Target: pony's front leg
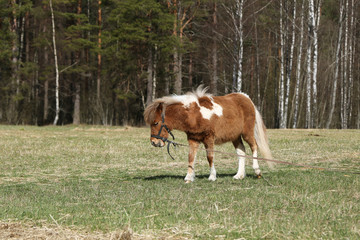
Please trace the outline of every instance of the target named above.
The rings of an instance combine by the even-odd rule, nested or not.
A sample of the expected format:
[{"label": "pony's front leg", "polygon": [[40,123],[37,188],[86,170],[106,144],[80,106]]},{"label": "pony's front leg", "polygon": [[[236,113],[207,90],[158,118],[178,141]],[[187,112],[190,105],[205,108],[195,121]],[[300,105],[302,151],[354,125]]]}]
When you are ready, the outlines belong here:
[{"label": "pony's front leg", "polygon": [[209,140],[204,142],[206,148],[207,154],[207,159],[209,164],[210,170],[210,174],[208,179],[211,181],[215,181],[216,179],[216,168],[215,170],[213,159],[214,161],[214,140],[212,139]]},{"label": "pony's front leg", "polygon": [[188,140],[189,146],[188,165],[188,171],[186,176],[184,180],[188,183],[193,182],[195,179],[195,175],[194,166],[196,158],[197,151],[199,146],[199,142],[191,140]]}]

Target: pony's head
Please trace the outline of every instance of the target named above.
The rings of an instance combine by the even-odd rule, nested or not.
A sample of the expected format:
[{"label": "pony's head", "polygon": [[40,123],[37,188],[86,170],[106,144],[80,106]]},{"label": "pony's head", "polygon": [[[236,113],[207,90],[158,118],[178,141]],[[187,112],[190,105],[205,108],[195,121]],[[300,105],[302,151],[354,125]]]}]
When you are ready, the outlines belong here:
[{"label": "pony's head", "polygon": [[147,106],[144,112],[144,118],[146,123],[150,125],[151,129],[151,135],[150,140],[152,145],[156,147],[161,147],[165,146],[165,143],[169,136],[169,132],[170,132],[169,128],[167,126],[165,119],[165,109],[164,102],[158,100],[158,101],[155,100],[154,102]]}]

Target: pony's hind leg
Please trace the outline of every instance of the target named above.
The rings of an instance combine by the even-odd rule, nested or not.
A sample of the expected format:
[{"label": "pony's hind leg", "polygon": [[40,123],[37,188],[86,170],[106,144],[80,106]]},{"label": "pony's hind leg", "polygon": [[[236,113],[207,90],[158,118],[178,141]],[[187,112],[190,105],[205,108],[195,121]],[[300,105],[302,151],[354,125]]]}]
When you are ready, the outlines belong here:
[{"label": "pony's hind leg", "polygon": [[253,162],[253,168],[255,172],[255,174],[259,177],[261,176],[261,172],[258,162],[258,160],[254,158],[257,158],[258,154],[257,156],[257,149],[253,150],[252,151],[253,155],[252,156],[254,157]]},{"label": "pony's hind leg", "polygon": [[213,159],[214,161],[214,142],[213,138],[212,138],[205,141],[204,142],[205,147],[207,152],[207,159],[209,164],[210,170],[210,174],[208,179],[211,181],[215,181],[216,179],[216,168],[215,170]]},{"label": "pony's hind leg", "polygon": [[245,147],[241,138],[241,136],[239,139],[233,142],[233,144],[236,150],[236,152],[238,155],[238,159],[239,163],[238,170],[237,174],[232,178],[237,179],[241,179],[245,178],[246,174],[245,171]]},{"label": "pony's hind leg", "polygon": [[194,165],[198,148],[199,144],[199,142],[191,140],[189,140],[189,146],[188,165],[188,171],[186,176],[184,180],[188,183],[193,182],[195,179],[195,174]]},{"label": "pony's hind leg", "polygon": [[244,136],[244,140],[248,143],[251,149],[253,158],[253,164],[252,166],[254,170],[256,175],[259,177],[261,176],[261,171],[259,166],[258,161],[256,158],[258,157],[257,150],[257,146],[256,141],[253,135],[252,136],[246,135],[248,136]]}]

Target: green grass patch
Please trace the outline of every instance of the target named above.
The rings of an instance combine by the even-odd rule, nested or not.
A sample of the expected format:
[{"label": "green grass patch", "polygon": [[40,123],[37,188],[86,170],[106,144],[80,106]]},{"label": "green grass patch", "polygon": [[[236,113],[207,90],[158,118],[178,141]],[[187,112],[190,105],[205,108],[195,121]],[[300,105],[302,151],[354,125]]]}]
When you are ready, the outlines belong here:
[{"label": "green grass patch", "polygon": [[[290,162],[342,170],[346,172],[329,172],[277,164],[275,170],[269,170],[265,163],[260,163],[266,180],[255,178],[249,160],[247,170],[247,177],[239,182],[231,177],[237,172],[237,160],[217,153],[215,160],[218,175],[217,182],[207,181],[209,171],[204,151],[199,153],[196,168],[197,177],[193,184],[185,184],[183,180],[187,169],[187,148],[171,149],[175,161],[171,160],[164,148],[153,148],[149,141],[150,129],[93,126],[41,127],[19,126],[0,126],[0,221],[38,222],[38,224],[56,224],[65,227],[107,232],[129,227],[136,233],[154,237],[208,239],[257,239],[261,238],[276,239],[358,239],[360,235],[360,175],[348,174],[347,170],[360,171],[360,130],[268,130],[274,158]],[[234,152],[231,144],[217,146],[216,150]],[[187,143],[184,133],[174,132],[178,142]]]}]

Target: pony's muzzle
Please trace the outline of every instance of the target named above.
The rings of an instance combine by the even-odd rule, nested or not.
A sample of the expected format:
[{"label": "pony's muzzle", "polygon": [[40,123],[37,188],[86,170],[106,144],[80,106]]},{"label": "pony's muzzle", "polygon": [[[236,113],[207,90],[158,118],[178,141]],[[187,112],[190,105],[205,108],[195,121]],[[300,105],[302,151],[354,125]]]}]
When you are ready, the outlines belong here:
[{"label": "pony's muzzle", "polygon": [[164,147],[165,145],[165,144],[162,140],[153,138],[151,140],[151,144],[155,147]]}]

